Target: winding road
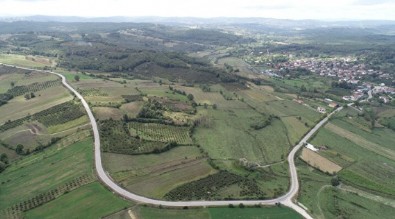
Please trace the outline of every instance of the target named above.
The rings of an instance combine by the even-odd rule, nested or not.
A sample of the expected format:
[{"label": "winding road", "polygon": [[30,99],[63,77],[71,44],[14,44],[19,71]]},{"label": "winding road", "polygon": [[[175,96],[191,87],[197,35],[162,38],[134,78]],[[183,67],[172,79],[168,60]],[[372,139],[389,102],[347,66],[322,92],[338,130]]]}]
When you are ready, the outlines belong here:
[{"label": "winding road", "polygon": [[242,200],[200,201],[166,201],[153,199],[138,195],[126,190],[118,185],[109,177],[103,168],[100,145],[100,136],[96,120],[88,104],[80,93],[77,92],[72,86],[68,84],[66,79],[62,74],[50,71],[33,69],[11,65],[8,65],[0,63],[2,65],[10,67],[14,67],[26,70],[37,71],[47,73],[54,74],[60,77],[64,86],[73,93],[76,97],[80,99],[88,115],[92,126],[94,138],[94,146],[95,166],[99,179],[114,192],[127,199],[141,203],[145,203],[158,206],[181,207],[187,206],[192,207],[221,206],[228,206],[229,204],[238,205],[241,203],[248,206],[255,205],[275,205],[280,203],[291,208],[299,213],[305,218],[312,219],[312,217],[304,209],[293,202],[293,198],[297,195],[299,188],[299,184],[297,172],[294,160],[295,155],[297,152],[307,141],[310,138],[318,131],[320,127],[324,125],[333,114],[341,110],[344,107],[340,107],[323,119],[312,129],[306,134],[303,138],[291,151],[288,156],[288,160],[290,172],[290,190],[285,194],[277,198],[268,200]]}]

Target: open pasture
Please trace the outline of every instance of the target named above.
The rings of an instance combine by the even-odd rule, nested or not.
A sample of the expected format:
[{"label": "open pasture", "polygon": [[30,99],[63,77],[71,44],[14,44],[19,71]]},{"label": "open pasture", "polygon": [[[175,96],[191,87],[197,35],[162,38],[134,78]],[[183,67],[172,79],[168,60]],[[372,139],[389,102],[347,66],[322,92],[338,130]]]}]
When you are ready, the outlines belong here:
[{"label": "open pasture", "polygon": [[210,157],[214,159],[234,159],[245,158],[249,161],[258,161],[264,163],[270,163],[282,160],[288,152],[290,145],[287,138],[286,130],[281,121],[277,119],[273,119],[271,124],[259,130],[255,130],[250,126],[258,120],[263,118],[263,116],[250,108],[230,108],[224,109],[220,108],[216,110],[209,109],[206,114],[202,123],[196,129],[193,136],[200,145],[208,152]]},{"label": "open pasture", "polygon": [[203,157],[198,148],[190,146],[180,146],[159,154],[135,155],[124,155],[108,153],[103,154],[104,165],[114,179],[126,188],[137,193],[151,197],[158,198],[162,198],[169,191],[184,183],[192,181],[208,175],[215,172]]}]

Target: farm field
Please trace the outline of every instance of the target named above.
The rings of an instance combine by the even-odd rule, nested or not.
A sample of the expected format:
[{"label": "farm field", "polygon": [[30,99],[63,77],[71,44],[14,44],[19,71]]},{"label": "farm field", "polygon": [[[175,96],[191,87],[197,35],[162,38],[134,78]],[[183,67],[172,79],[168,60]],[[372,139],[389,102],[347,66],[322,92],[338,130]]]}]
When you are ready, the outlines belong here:
[{"label": "farm field", "polygon": [[197,147],[191,146],[180,146],[159,154],[137,155],[126,155],[107,153],[103,153],[103,161],[106,169],[115,180],[128,189],[137,193],[156,198],[163,198],[165,193],[181,184],[195,180],[216,172],[207,162]]},{"label": "farm field", "polygon": [[301,178],[301,190],[299,200],[303,205],[307,207],[309,212],[316,218],[336,218],[340,217],[359,218],[391,218],[390,214],[394,214],[395,208],[385,204],[374,194],[369,195],[375,199],[369,199],[351,192],[347,192],[342,189],[343,185],[339,188],[332,187],[330,183],[332,177],[317,170],[309,166],[301,160],[297,160],[298,171]]},{"label": "farm field", "polygon": [[189,135],[190,131],[190,127],[186,126],[182,127],[180,126],[176,126],[166,125],[154,123],[147,123],[129,122],[128,124],[130,132],[132,136],[138,136],[143,139],[154,141],[169,142],[174,142],[185,145],[192,144],[192,140]]},{"label": "farm field", "polygon": [[49,148],[38,154],[32,154],[17,161],[0,174],[0,181],[2,184],[2,191],[0,194],[0,210],[10,206],[28,198],[47,191],[67,182],[82,175],[92,175],[93,156],[92,147],[92,140],[89,138],[85,140],[60,149],[60,150]]},{"label": "farm field", "polygon": [[[314,145],[326,145],[329,149],[328,151],[324,151],[322,155],[345,168],[339,172],[339,176],[344,183],[373,192],[393,197],[395,194],[395,175],[393,172],[393,168],[395,168],[395,163],[392,156],[390,157],[382,151],[374,149],[370,146],[377,146],[377,144],[365,139],[370,134],[362,135],[362,136],[355,134],[359,132],[351,133],[352,139],[348,136],[344,136],[344,132],[350,134],[349,131],[341,132],[334,132],[329,128],[327,126],[331,127],[331,123],[321,129],[311,142]],[[378,148],[386,151],[391,149],[380,145]],[[356,127],[350,126],[349,129],[355,129]],[[386,138],[384,136],[382,142],[384,142]],[[360,141],[362,144],[355,143]]]},{"label": "farm field", "polygon": [[301,159],[302,159],[310,165],[316,168],[317,168],[323,172],[327,172],[331,174],[339,172],[342,168],[338,165],[327,159],[321,156],[317,153],[305,148],[302,149]]},{"label": "farm field", "polygon": [[4,74],[0,76],[0,93],[5,93],[7,90],[12,88],[11,83],[12,81],[14,84],[14,86],[19,86],[42,82],[45,81],[52,81],[58,79],[58,77],[54,75],[50,74],[41,73],[37,72],[32,72],[34,73],[28,74],[16,73]]},{"label": "farm field", "polygon": [[292,219],[303,218],[291,209],[284,207],[273,207],[251,208],[252,207],[239,208],[237,205],[233,208],[224,207],[216,208],[211,208],[173,209],[167,209],[165,208],[161,209],[146,207],[139,206],[135,206],[130,209],[122,211],[104,218],[107,219],[130,219],[129,211],[134,215],[139,218],[144,219],[154,219],[158,218],[169,219],[222,219],[226,218],[239,219]]},{"label": "farm field", "polygon": [[98,218],[120,210],[133,204],[116,196],[111,192],[109,191],[98,182],[94,182],[87,185],[85,185],[54,200],[41,206],[26,212],[24,215],[27,219],[56,218],[63,219],[76,218]]},{"label": "farm field", "polygon": [[36,97],[32,99],[27,100],[22,96],[15,97],[6,104],[0,107],[0,115],[2,115],[0,118],[0,125],[6,121],[11,120],[15,120],[26,116],[29,114],[31,115],[54,106],[71,100],[73,98],[70,94],[66,89],[61,86],[56,86],[39,91],[35,93]]}]

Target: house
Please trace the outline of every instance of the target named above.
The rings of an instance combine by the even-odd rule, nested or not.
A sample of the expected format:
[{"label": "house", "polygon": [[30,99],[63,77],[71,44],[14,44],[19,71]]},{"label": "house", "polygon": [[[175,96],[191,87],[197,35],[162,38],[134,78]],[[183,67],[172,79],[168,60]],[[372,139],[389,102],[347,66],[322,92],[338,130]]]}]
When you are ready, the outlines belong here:
[{"label": "house", "polygon": [[314,145],[308,143],[304,146],[307,148],[315,152],[319,151],[319,149],[315,147],[314,146]]},{"label": "house", "polygon": [[318,107],[317,110],[318,112],[322,113],[326,113],[326,109],[322,107]]},{"label": "house", "polygon": [[336,108],[339,107],[338,103],[334,102],[333,102],[328,105],[328,106],[332,108]]}]

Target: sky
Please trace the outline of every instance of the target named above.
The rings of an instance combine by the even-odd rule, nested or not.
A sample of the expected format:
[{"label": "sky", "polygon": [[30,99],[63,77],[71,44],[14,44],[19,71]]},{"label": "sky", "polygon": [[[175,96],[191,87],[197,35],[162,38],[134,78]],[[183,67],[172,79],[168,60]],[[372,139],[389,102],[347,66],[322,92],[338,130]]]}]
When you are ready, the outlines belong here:
[{"label": "sky", "polygon": [[0,0],[0,17],[38,15],[61,16],[99,17],[122,16],[130,17],[141,16],[178,17],[202,17],[206,18],[215,17],[257,17],[287,19],[307,19],[330,20],[395,20],[395,0]]}]

